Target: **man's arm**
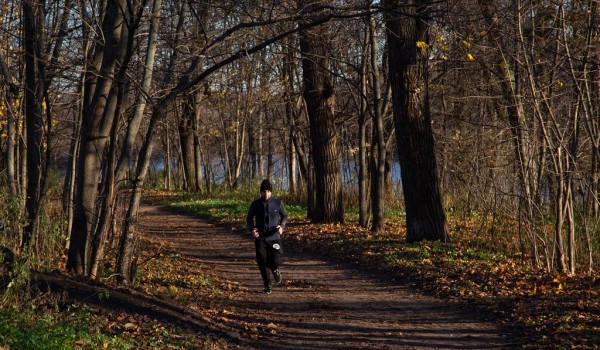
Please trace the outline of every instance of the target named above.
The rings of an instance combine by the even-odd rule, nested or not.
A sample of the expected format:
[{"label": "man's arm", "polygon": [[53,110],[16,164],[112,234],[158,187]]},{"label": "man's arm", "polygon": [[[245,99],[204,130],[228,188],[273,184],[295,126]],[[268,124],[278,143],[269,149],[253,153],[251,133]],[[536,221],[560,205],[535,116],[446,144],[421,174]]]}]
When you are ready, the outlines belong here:
[{"label": "man's arm", "polygon": [[246,220],[247,224],[248,232],[251,233],[253,232],[255,228],[254,225],[254,215],[255,217],[254,201],[250,206],[247,216]]},{"label": "man's arm", "polygon": [[254,202],[253,202],[250,207],[247,216],[247,220],[248,231],[251,236],[252,234],[252,237],[257,238],[259,237],[259,233],[257,229],[255,228],[254,223],[254,218],[256,215],[256,211],[255,207]]},{"label": "man's arm", "polygon": [[280,217],[280,225],[282,229],[284,229],[287,222],[288,213],[287,212],[284,204],[283,201],[280,201],[280,211],[279,209]]}]

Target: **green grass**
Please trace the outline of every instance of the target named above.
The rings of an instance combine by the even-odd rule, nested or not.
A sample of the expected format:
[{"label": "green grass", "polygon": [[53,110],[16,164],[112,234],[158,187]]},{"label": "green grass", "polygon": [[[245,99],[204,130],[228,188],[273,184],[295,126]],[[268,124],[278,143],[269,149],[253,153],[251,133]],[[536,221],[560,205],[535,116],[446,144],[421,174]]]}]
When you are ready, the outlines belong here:
[{"label": "green grass", "polygon": [[87,308],[74,308],[65,313],[59,313],[48,311],[38,311],[32,307],[28,309],[18,308],[0,309],[0,347],[8,346],[12,349],[45,349],[49,350],[60,349],[81,349],[102,348],[105,343],[112,349],[135,349],[135,344],[114,335],[102,334],[101,329],[103,322],[99,318],[92,315]]},{"label": "green grass", "polygon": [[[215,198],[208,198],[206,199],[201,199],[187,200],[174,202],[169,204],[170,207],[192,212],[203,217],[220,222],[226,222],[236,224],[245,224],[246,216],[251,202],[239,199]],[[285,205],[290,219],[303,219],[306,215],[306,209],[298,205]]]},{"label": "green grass", "polygon": [[176,348],[190,348],[192,338],[184,339],[178,335],[176,331],[162,329],[160,336],[140,336],[132,337],[126,329],[116,328],[110,328],[106,320],[102,317],[95,315],[88,307],[84,306],[71,306],[62,312],[55,309],[43,309],[32,306],[28,308],[20,308],[12,307],[0,309],[0,348],[7,347],[11,349],[32,350],[103,349],[151,349],[169,346]]}]

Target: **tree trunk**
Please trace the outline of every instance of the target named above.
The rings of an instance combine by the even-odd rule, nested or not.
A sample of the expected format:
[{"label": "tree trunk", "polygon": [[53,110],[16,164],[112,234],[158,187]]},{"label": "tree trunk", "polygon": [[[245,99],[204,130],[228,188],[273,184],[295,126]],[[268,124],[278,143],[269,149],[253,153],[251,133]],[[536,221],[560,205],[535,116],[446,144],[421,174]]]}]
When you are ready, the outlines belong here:
[{"label": "tree trunk", "polygon": [[10,198],[12,200],[20,193],[17,180],[17,164],[16,150],[17,144],[16,139],[17,135],[16,120],[16,116],[13,105],[14,98],[7,98],[8,109],[7,132],[7,179]]},{"label": "tree trunk", "polygon": [[263,126],[265,118],[264,117],[265,110],[261,108],[258,113],[259,119],[258,123],[257,138],[256,137],[257,143],[258,161],[258,165],[259,177],[264,180],[265,172],[264,174],[265,168],[264,159],[263,152],[264,154],[263,139]]},{"label": "tree trunk", "polygon": [[[246,144],[245,139],[247,134],[246,125],[250,115],[251,115],[253,110],[245,107],[236,114],[235,119],[235,131],[233,134],[235,138],[233,142],[234,146],[233,148],[234,154],[230,166],[232,169],[232,187],[235,188],[239,185],[240,181],[243,161],[246,148]],[[240,120],[241,117],[244,120]]]},{"label": "tree trunk", "polygon": [[288,189],[290,193],[295,193],[298,189],[298,169],[300,166],[300,170],[302,173],[303,160],[296,145],[300,136],[297,125],[296,126],[298,113],[294,102],[294,81],[295,61],[293,58],[293,45],[288,42],[288,48],[283,58],[283,73],[285,101],[285,109],[289,127],[289,150],[290,154],[289,189]]},{"label": "tree trunk", "polygon": [[195,163],[193,123],[195,118],[194,114],[195,114],[194,110],[186,100],[183,107],[179,118],[178,129],[182,158],[182,162],[185,178],[184,189],[187,191],[196,191],[196,184],[195,177],[196,179]]},{"label": "tree trunk", "polygon": [[368,64],[369,60],[368,56],[368,50],[371,32],[368,25],[365,34],[363,54],[360,70],[360,97],[358,121],[358,149],[359,153],[358,186],[359,199],[358,197],[359,213],[359,225],[364,228],[368,227],[370,221],[369,204],[369,185],[370,183],[368,175],[369,165],[367,162],[367,113],[368,106],[367,95],[367,87],[368,81],[367,76]]},{"label": "tree trunk", "polygon": [[266,178],[270,179],[271,178],[272,178],[274,162],[273,151],[274,146],[273,145],[273,133],[271,128],[270,127],[267,131],[267,165]]},{"label": "tree trunk", "polygon": [[384,130],[384,117],[382,108],[380,81],[378,62],[378,44],[375,31],[375,18],[371,15],[368,20],[371,58],[370,60],[373,89],[373,126],[374,132],[373,143],[377,146],[372,155],[373,163],[371,175],[372,177],[372,187],[371,191],[372,199],[372,218],[373,218],[371,230],[375,232],[384,231],[384,212],[385,175],[386,153],[386,146]]},{"label": "tree trunk", "polygon": [[[89,274],[92,279],[96,279],[98,268],[104,256],[104,250],[110,223],[113,217],[116,198],[115,194],[116,190],[115,176],[117,160],[117,146],[118,118],[114,118],[110,136],[111,141],[109,147],[107,164],[105,168],[105,179],[103,182],[103,198],[101,205],[100,216],[92,244],[92,252],[90,265],[91,265]],[[119,111],[122,103],[123,95],[122,87],[120,87],[118,106],[115,110]]]},{"label": "tree trunk", "polygon": [[81,153],[78,162],[76,175],[78,179],[74,203],[74,219],[67,265],[67,269],[78,274],[89,275],[90,271],[92,235],[95,231],[97,222],[97,212],[96,203],[98,186],[100,179],[101,165],[115,112],[108,111],[110,95],[116,93],[113,89],[113,79],[119,55],[122,51],[120,45],[127,43],[121,40],[122,31],[125,20],[122,12],[127,6],[124,0],[108,1],[103,24],[103,38],[106,38],[106,43],[98,42],[91,67],[101,67],[94,73],[89,73],[84,100],[85,106],[83,111]]},{"label": "tree trunk", "polygon": [[209,153],[207,152],[202,155],[203,157],[205,185],[206,187],[206,193],[210,194],[211,192],[212,194],[212,185],[213,181],[212,174],[212,160]]},{"label": "tree trunk", "polygon": [[[427,9],[431,2],[422,0],[410,1],[389,0],[385,2],[390,10],[398,9],[402,5],[417,5],[402,8],[400,12],[408,12],[406,16],[397,17],[390,12],[387,16],[390,82],[392,87],[394,120],[406,210],[407,230],[407,241],[436,240],[447,241],[449,238],[447,224],[442,204],[437,173],[428,96],[428,72],[427,61],[429,52],[427,48],[429,27]],[[418,45],[421,41],[425,45]]]},{"label": "tree trunk", "polygon": [[[557,171],[556,176],[557,183],[555,205],[555,213],[556,217],[555,222],[555,249],[557,262],[557,266],[560,272],[564,273],[567,272],[567,265],[564,240],[562,231],[565,217],[565,189],[566,185],[563,176]],[[560,146],[557,150],[558,161],[557,162],[556,168],[561,171],[563,170],[562,163],[562,154]]]},{"label": "tree trunk", "polygon": [[120,184],[125,177],[131,161],[133,158],[133,153],[137,137],[143,117],[148,98],[150,94],[157,45],[158,27],[160,24],[160,12],[162,8],[162,0],[153,0],[153,11],[150,23],[146,54],[141,87],[136,97],[135,106],[131,115],[128,119],[127,131],[117,166],[115,179],[117,184]]},{"label": "tree trunk", "polygon": [[249,134],[248,137],[248,146],[249,158],[248,163],[249,171],[249,175],[252,180],[258,177],[258,157],[256,143],[255,133],[255,129],[253,125],[250,125],[248,129]]},{"label": "tree trunk", "polygon": [[201,114],[201,97],[202,93],[199,91],[195,92],[193,96],[194,115],[193,126],[193,131],[194,163],[195,173],[194,182],[196,190],[201,193],[203,192],[202,160],[202,151],[200,142],[201,134],[200,124]]},{"label": "tree trunk", "polygon": [[169,124],[167,120],[164,125],[164,142],[165,146],[164,165],[164,175],[165,187],[168,191],[172,189],[171,180],[171,149],[170,141]]},{"label": "tree trunk", "polygon": [[16,84],[2,52],[0,52],[0,70],[4,83],[7,87],[6,92],[7,128],[7,182],[9,191],[10,199],[14,199],[20,191],[17,181],[17,154],[16,150],[17,144],[16,140],[17,134],[17,116],[15,102],[18,96],[19,90],[19,86]]},{"label": "tree trunk", "polygon": [[[335,122],[335,98],[334,89],[328,69],[330,64],[329,31],[326,23],[306,29],[300,30],[300,45],[302,56],[303,78],[304,86],[303,93],[309,118],[312,155],[315,173],[313,190],[316,197],[316,205],[310,219],[315,222],[344,222],[344,213],[341,181],[339,152],[337,146],[337,136]],[[298,7],[304,10],[313,8],[327,3],[322,1],[312,2],[305,0],[298,0]]]},{"label": "tree trunk", "polygon": [[27,173],[26,202],[27,220],[22,241],[22,249],[28,248],[37,229],[40,205],[43,190],[42,185],[42,173],[44,154],[44,148],[42,144],[43,131],[42,101],[44,94],[43,88],[45,84],[43,77],[44,61],[41,55],[43,19],[44,19],[43,4],[36,0],[23,1],[25,56],[25,110],[27,153]]},{"label": "tree trunk", "polygon": [[[74,216],[74,196],[76,185],[76,170],[77,160],[79,156],[80,148],[83,105],[81,100],[75,117],[70,148],[67,172],[65,178],[63,197],[63,209],[67,214],[67,224],[66,235],[68,238],[65,247],[68,249],[70,245],[70,241]],[[82,73],[80,83],[80,90],[83,96],[84,84],[84,75]],[[89,47],[86,47],[86,58]]]}]

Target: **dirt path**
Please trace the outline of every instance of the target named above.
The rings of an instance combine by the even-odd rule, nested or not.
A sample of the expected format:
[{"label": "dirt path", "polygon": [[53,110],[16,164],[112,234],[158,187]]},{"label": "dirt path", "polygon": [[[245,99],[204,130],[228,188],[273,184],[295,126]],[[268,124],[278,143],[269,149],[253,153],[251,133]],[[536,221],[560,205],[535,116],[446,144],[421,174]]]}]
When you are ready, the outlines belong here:
[{"label": "dirt path", "polygon": [[[236,292],[228,302],[216,324],[234,337],[239,337],[243,348],[276,349],[509,349],[516,348],[497,325],[438,300],[413,293],[405,286],[383,280],[351,267],[340,265],[309,253],[285,249],[285,263],[281,269],[284,279],[283,284],[275,285],[272,295],[256,293],[263,286],[255,263],[253,242],[227,229],[190,216],[179,214],[154,206],[143,206],[139,222],[141,230],[167,241],[181,254],[193,257],[209,268],[210,273],[230,281],[236,286]],[[247,334],[259,334],[249,338]]]}]

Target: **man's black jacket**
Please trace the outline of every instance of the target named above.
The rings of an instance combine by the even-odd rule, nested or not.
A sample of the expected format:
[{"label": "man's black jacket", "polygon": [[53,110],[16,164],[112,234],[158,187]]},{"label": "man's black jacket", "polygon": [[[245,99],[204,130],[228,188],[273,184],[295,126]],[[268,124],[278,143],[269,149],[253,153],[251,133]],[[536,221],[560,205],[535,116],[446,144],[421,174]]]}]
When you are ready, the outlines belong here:
[{"label": "man's black jacket", "polygon": [[249,232],[251,232],[256,228],[259,232],[259,238],[268,238],[269,240],[280,239],[279,233],[277,231],[277,226],[279,225],[284,229],[287,221],[287,212],[282,201],[272,196],[267,202],[262,197],[252,202],[247,217],[247,224]]}]

